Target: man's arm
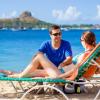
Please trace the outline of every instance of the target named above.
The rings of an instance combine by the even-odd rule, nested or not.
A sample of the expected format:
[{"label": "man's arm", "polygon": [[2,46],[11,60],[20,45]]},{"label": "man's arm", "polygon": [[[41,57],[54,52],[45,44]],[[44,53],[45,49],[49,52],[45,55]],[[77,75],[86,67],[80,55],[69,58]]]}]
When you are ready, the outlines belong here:
[{"label": "man's arm", "polygon": [[72,63],[72,58],[73,57],[69,56],[61,63],[60,64],[59,66],[63,67]]},{"label": "man's arm", "polygon": [[72,63],[72,51],[70,43],[67,41],[66,41],[64,45],[65,53],[66,58],[59,66],[63,67]]}]

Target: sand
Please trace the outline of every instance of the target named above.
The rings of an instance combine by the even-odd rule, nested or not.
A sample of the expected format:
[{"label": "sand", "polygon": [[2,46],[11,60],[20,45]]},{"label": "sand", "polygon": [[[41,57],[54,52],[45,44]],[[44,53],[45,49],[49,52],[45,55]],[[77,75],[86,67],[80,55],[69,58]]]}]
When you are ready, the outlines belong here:
[{"label": "sand", "polygon": [[[18,91],[19,92],[21,93],[16,94],[16,92],[14,88],[13,88],[11,83],[7,81],[0,81],[0,100],[20,100],[21,95],[22,97],[23,92],[20,87],[18,83],[19,82],[14,82],[15,85]],[[87,86],[86,84],[86,89],[87,91],[85,93],[75,94],[76,93],[72,94],[65,94],[68,96],[69,100],[93,100],[93,99],[100,88],[100,84],[97,84],[93,86],[94,85],[89,84]],[[31,100],[61,100],[59,99],[64,100],[65,100],[61,95],[56,93],[57,94],[51,94],[49,91],[48,93],[44,94],[46,93],[40,94],[38,95],[34,93],[35,94],[30,93],[30,95],[31,95],[35,98]],[[24,82],[20,83],[22,84],[25,89],[25,90],[29,89],[29,88],[34,86],[34,84],[32,83]],[[96,100],[100,100],[100,95],[99,98]],[[24,99],[26,100],[30,100],[31,99]]]}]

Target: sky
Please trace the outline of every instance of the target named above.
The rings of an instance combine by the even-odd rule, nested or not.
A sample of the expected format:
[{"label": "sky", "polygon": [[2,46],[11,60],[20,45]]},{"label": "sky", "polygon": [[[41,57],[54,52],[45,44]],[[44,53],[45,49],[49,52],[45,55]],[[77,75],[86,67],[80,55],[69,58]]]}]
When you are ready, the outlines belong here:
[{"label": "sky", "polygon": [[14,18],[19,16],[22,12],[26,11],[30,11],[32,14],[32,16],[41,20],[44,21],[51,23],[60,24],[92,24],[100,24],[100,0],[0,0],[0,19],[3,18]]}]

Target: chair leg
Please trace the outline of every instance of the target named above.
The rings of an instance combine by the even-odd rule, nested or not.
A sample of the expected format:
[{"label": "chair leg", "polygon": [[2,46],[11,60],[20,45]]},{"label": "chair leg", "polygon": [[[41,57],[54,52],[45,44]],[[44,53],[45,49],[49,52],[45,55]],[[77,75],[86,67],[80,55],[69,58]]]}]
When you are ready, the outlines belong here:
[{"label": "chair leg", "polygon": [[11,81],[10,81],[12,85],[16,92],[17,94],[18,92],[13,82]]},{"label": "chair leg", "polygon": [[94,99],[94,100],[98,100],[97,99],[100,94],[100,88],[97,94]]},{"label": "chair leg", "polygon": [[23,92],[25,91],[23,87],[22,86],[21,82],[18,82],[20,87]]}]

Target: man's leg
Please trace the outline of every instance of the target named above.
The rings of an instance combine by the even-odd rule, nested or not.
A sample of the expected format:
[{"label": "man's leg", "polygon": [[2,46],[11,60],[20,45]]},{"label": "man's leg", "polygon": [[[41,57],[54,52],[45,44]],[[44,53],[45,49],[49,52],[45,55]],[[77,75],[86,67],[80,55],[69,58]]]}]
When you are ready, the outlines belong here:
[{"label": "man's leg", "polygon": [[47,72],[43,69],[37,69],[33,72],[28,74],[27,77],[48,77],[48,76]]},{"label": "man's leg", "polygon": [[[18,77],[27,77],[29,73],[34,73],[36,69],[37,70],[39,66],[40,65],[41,65],[48,75],[49,76],[53,78],[57,77],[60,73],[60,72],[55,65],[51,62],[42,54],[37,54],[37,55],[32,61],[25,69],[26,70],[24,70],[20,73]],[[17,77],[16,75],[15,77]]]},{"label": "man's leg", "polygon": [[16,73],[9,70],[0,70],[0,74],[1,73],[8,75],[9,75]]}]

